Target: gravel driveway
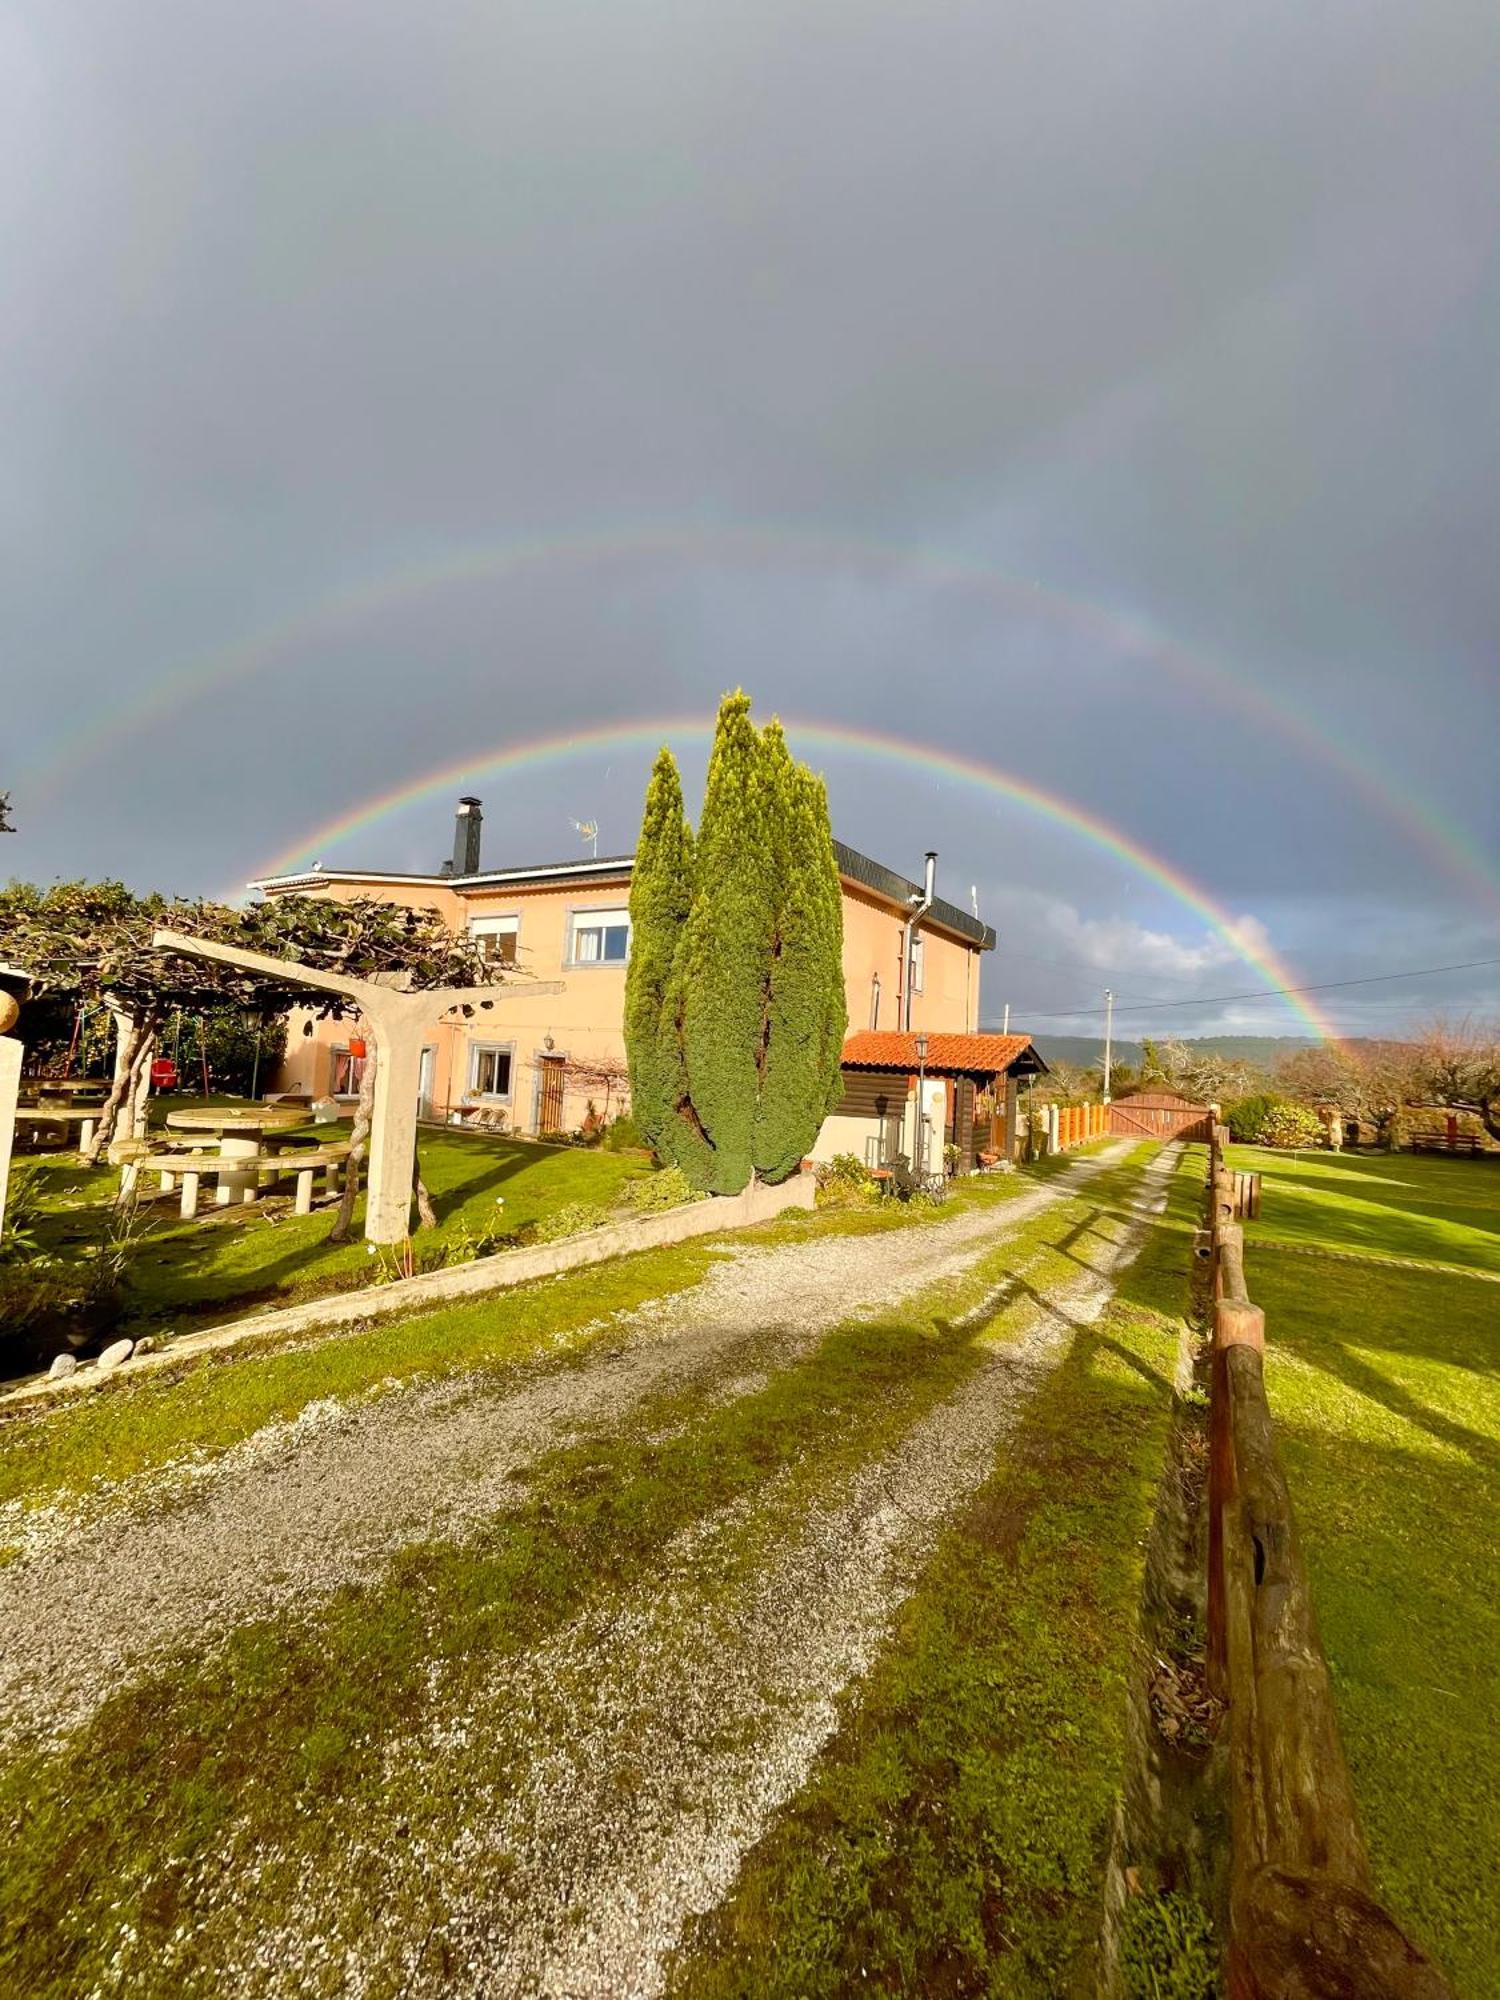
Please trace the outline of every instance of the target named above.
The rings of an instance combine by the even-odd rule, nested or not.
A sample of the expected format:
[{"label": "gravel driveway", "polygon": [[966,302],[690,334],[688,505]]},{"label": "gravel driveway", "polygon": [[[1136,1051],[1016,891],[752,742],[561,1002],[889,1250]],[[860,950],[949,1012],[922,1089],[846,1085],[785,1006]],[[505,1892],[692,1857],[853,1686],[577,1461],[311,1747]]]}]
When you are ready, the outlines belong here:
[{"label": "gravel driveway", "polygon": [[505,1506],[518,1471],[545,1451],[591,1427],[614,1424],[646,1397],[717,1379],[727,1395],[740,1393],[747,1373],[785,1366],[840,1321],[880,1308],[970,1267],[1002,1235],[1084,1185],[1124,1147],[1073,1164],[1039,1188],[1002,1206],[899,1231],[732,1251],[701,1284],[622,1319],[615,1339],[581,1366],[556,1365],[405,1388],[348,1403],[316,1402],[293,1421],[269,1425],[215,1460],[168,1465],[116,1492],[111,1505],[11,1513],[6,1533],[27,1552],[0,1571],[0,1719],[0,1745],[9,1748],[77,1726],[103,1696],[172,1646],[212,1643],[215,1633],[286,1604],[302,1606],[352,1580],[368,1581],[403,1544],[464,1533]]}]

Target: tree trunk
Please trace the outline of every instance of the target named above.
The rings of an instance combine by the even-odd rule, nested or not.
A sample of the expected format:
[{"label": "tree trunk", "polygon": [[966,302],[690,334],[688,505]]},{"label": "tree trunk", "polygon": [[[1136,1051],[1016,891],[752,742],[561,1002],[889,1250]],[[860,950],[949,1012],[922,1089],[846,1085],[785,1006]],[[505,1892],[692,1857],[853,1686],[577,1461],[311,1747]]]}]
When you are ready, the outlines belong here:
[{"label": "tree trunk", "polygon": [[142,1079],[149,1089],[149,1072],[161,1016],[152,1007],[136,1014],[105,998],[118,1030],[115,1070],[110,1092],[99,1114],[93,1139],[80,1153],[84,1164],[94,1166],[114,1137],[137,1137],[136,1123],[143,1103]]},{"label": "tree trunk", "polygon": [[376,1063],[375,1045],[371,1040],[363,1066],[340,1204],[328,1241],[340,1245],[348,1240],[352,1228],[354,1203],[357,1193],[360,1167],[365,1157],[372,1120]]},{"label": "tree trunk", "polygon": [[438,1220],[429,1192],[422,1178],[418,1154],[414,1148],[413,1159],[413,1186],[420,1229],[436,1228]]}]

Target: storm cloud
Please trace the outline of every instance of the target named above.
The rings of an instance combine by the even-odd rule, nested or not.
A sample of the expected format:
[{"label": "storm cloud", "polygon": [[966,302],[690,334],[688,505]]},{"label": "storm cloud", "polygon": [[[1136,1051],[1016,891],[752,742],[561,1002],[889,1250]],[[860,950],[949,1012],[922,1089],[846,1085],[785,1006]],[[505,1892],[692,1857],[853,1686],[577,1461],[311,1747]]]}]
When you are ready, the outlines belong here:
[{"label": "storm cloud", "polygon": [[[1203,9],[1174,0],[1029,4],[455,5],[14,1],[0,9],[0,408],[0,623],[6,688],[0,774],[20,830],[0,848],[7,869],[36,878],[107,872],[180,892],[224,891],[359,803],[448,766],[485,797],[487,858],[536,861],[573,850],[572,817],[598,817],[606,851],[632,841],[648,753],[616,748],[485,774],[515,742],[711,710],[722,689],[743,683],[763,707],[979,758],[1104,820],[1204,886],[1238,926],[1315,982],[1499,956],[1500,241],[1500,13],[1484,0]],[[1040,1026],[1085,1025],[1105,983],[1129,1000],[1203,1001],[1129,1026],[1286,1028],[1278,1003],[1216,1001],[1258,983],[1202,916],[1103,843],[954,774],[822,747],[840,836],[900,867],[938,846],[948,895],[978,900],[1003,935],[985,990]],[[1433,1007],[1495,1009],[1495,968],[1328,996],[1340,1026],[1382,1033]],[[446,800],[430,798],[327,850],[326,860],[432,866],[447,849]]]}]

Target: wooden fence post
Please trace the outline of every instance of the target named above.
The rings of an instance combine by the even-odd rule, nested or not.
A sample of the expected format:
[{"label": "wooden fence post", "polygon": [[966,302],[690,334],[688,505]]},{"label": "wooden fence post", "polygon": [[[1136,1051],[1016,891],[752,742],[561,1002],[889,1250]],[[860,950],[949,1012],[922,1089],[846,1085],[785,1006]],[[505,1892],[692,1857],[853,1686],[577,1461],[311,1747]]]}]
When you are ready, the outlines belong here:
[{"label": "wooden fence post", "polygon": [[1210,1685],[1227,1703],[1231,1851],[1226,1991],[1233,2000],[1453,2000],[1447,1982],[1375,1901],[1352,1781],[1340,1740],[1328,1666],[1322,1650],[1264,1384],[1265,1315],[1249,1298],[1244,1266],[1244,1232],[1236,1217],[1259,1209],[1223,1162],[1224,1127],[1211,1127],[1206,1226],[1195,1238],[1195,1259],[1207,1252],[1212,1302],[1207,1668]]}]

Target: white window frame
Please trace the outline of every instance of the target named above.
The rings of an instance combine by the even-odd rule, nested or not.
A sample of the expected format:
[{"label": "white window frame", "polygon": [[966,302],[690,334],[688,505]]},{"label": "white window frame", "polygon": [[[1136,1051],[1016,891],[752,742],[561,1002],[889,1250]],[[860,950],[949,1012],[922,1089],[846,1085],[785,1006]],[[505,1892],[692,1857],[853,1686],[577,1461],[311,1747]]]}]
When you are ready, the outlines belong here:
[{"label": "white window frame", "polygon": [[914,994],[922,994],[925,989],[925,941],[921,933],[913,933],[911,945],[911,962],[910,971],[911,989]]},{"label": "white window frame", "polygon": [[[623,970],[628,963],[632,935],[628,907],[615,904],[591,908],[580,908],[570,911],[567,944],[567,965],[575,969],[606,969]],[[601,956],[594,958],[579,958],[578,953],[579,933],[598,929],[600,933]],[[605,935],[608,931],[621,928],[625,931],[625,949],[623,957],[611,958],[603,955]]]},{"label": "white window frame", "polygon": [[[519,957],[519,933],[521,920],[519,914],[488,914],[469,918],[468,926],[469,935],[476,945],[484,962],[513,966]],[[490,940],[508,938],[511,942],[511,956],[493,956]]]},{"label": "white window frame", "polygon": [[[516,1047],[515,1042],[472,1041],[468,1044],[467,1097],[491,1103],[513,1103],[516,1077]],[[502,1054],[508,1058],[507,1085],[505,1091],[484,1091],[479,1086],[477,1077],[481,1056]]]}]

